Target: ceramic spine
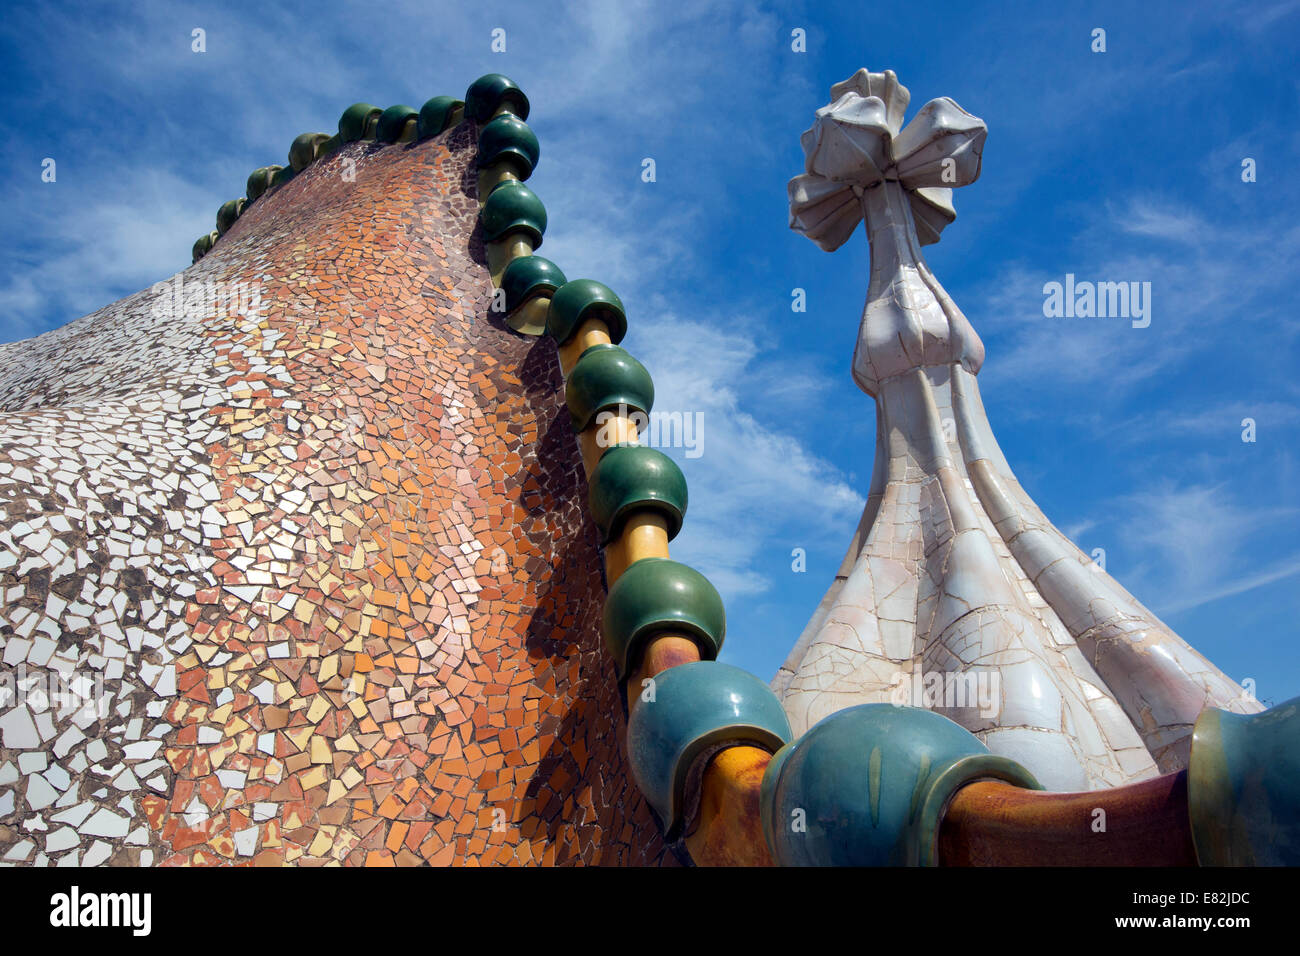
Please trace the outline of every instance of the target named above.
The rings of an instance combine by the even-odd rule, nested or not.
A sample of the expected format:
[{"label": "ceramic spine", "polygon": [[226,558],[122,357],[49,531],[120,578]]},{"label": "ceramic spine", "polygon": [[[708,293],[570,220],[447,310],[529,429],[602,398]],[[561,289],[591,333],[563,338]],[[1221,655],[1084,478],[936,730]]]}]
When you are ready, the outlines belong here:
[{"label": "ceramic spine", "polygon": [[366,140],[396,143],[408,143],[438,135],[459,123],[464,116],[464,102],[448,97],[434,97],[418,112],[409,106],[397,105],[385,110],[363,103],[352,104],[341,116],[337,134],[305,133],[295,138],[289,149],[287,166],[272,165],[257,169],[248,178],[245,197],[227,201],[218,210],[215,230],[199,238],[192,247],[192,262],[196,262],[209,252],[251,205],[271,190],[283,185],[315,162],[331,155],[347,143]]},{"label": "ceramic spine", "polygon": [[[652,410],[653,384],[643,366],[619,346],[628,326],[623,306],[614,291],[591,279],[568,280],[556,264],[533,254],[538,236],[531,235],[526,180],[537,160],[536,139],[525,123],[526,100],[509,79],[489,76],[477,81],[466,94],[466,114],[481,123],[479,184],[489,269],[511,327],[526,334],[548,333],[556,343],[569,406],[590,488],[589,503],[602,537],[608,593],[604,631],[626,694],[629,717],[628,752],[633,774],[671,839],[681,839],[696,863],[770,863],[766,847],[758,833],[758,784],[772,752],[790,736],[780,705],[762,681],[715,661],[725,633],[725,616],[716,590],[701,574],[670,560],[669,543],[681,527],[687,505],[686,481],[670,458],[640,444],[639,425]],[[655,699],[655,678],[681,665],[691,666],[691,680],[670,681],[657,711],[639,710]],[[698,798],[688,806],[681,790],[689,782]]]}]

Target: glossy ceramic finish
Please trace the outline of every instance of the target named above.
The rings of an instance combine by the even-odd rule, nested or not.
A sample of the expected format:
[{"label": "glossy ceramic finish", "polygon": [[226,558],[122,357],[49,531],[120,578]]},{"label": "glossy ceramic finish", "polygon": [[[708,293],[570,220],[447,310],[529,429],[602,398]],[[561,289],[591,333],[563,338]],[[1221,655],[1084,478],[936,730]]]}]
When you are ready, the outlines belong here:
[{"label": "glossy ceramic finish", "polygon": [[374,137],[378,119],[383,111],[380,107],[365,103],[355,103],[346,109],[340,117],[338,124],[338,137],[343,144]]},{"label": "glossy ceramic finish", "polygon": [[245,193],[247,201],[251,203],[261,196],[265,191],[271,187],[275,174],[281,167],[277,165],[272,165],[259,168],[248,176]]},{"label": "glossy ceramic finish", "polygon": [[246,200],[241,198],[227,201],[219,208],[216,218],[217,236],[222,236],[232,227],[243,211]]},{"label": "glossy ceramic finish", "polygon": [[[1174,634],[1050,523],[1015,480],[987,421],[976,380],[985,352],[975,331],[929,269],[920,250],[952,216],[950,191],[979,177],[985,125],[945,97],[933,101],[903,126],[908,94],[892,73],[860,73],[832,88],[832,99],[803,137],[806,170],[790,182],[791,227],[831,250],[845,241],[864,218],[871,249],[871,276],[853,363],[854,379],[877,402],[876,461],[864,511],[836,578],[773,682],[798,732],[847,706],[903,697],[951,717],[999,753],[1023,763],[1051,790],[1074,791],[1122,785],[1185,767],[1192,723],[1206,705],[1247,712],[1259,709],[1246,693]],[[940,693],[931,703],[908,691],[934,679],[983,689],[978,706]]]},{"label": "glossy ceramic finish", "polygon": [[621,342],[627,332],[627,320],[622,302],[616,294],[602,283],[589,279],[574,279],[562,286],[552,298],[547,321],[547,332],[559,346],[564,346],[587,318],[598,317],[603,321],[613,344]]},{"label": "glossy ceramic finish", "polygon": [[541,245],[547,224],[545,207],[533,191],[521,182],[513,180],[506,180],[497,184],[488,197],[482,209],[481,218],[484,242],[494,242],[506,239],[509,234],[517,232],[527,238],[534,249]]},{"label": "glossy ceramic finish", "polygon": [[773,862],[761,829],[760,802],[761,782],[772,755],[767,749],[740,743],[721,751],[709,760],[699,785],[699,803],[698,822],[683,840],[696,866],[724,867],[772,866]]},{"label": "glossy ceramic finish", "polygon": [[513,312],[534,296],[543,295],[549,296],[567,281],[559,267],[548,259],[538,256],[521,256],[512,260],[502,273],[501,288],[505,291],[507,312]]},{"label": "glossy ceramic finish", "polygon": [[662,823],[668,840],[679,837],[685,823],[687,787],[694,762],[730,745],[747,744],[775,752],[792,737],[788,721],[775,695],[760,679],[734,666],[712,661],[696,661],[671,668],[654,677],[653,700],[641,702],[628,719],[627,755],[635,779]]},{"label": "glossy ceramic finish", "polygon": [[457,109],[464,106],[464,102],[453,97],[443,95],[433,97],[424,103],[419,111],[418,124],[418,137],[424,139],[439,135],[448,128]]},{"label": "glossy ceramic finish", "polygon": [[1200,864],[1208,866],[1300,866],[1300,697],[1257,714],[1247,716],[1214,709],[1205,711],[1196,722],[1188,771],[1188,791],[1192,833]]},{"label": "glossy ceramic finish", "polygon": [[605,451],[589,478],[589,506],[604,543],[619,536],[628,515],[637,510],[651,510],[661,515],[667,523],[667,534],[669,541],[679,533],[687,508],[688,494],[686,481],[680,469],[674,461],[658,450],[643,446],[625,444],[612,447]]},{"label": "glossy ceramic finish", "polygon": [[106,715],[86,717],[31,702],[0,710],[0,857],[10,864],[222,865],[637,864],[674,863],[626,769],[619,683],[600,636],[601,558],[554,350],[502,327],[477,230],[474,129],[467,124],[438,138],[399,147],[353,142],[255,201],[206,257],[169,280],[31,341],[0,344],[0,406],[7,408],[0,445],[0,669],[8,677],[22,661],[30,681],[59,672],[102,677]]},{"label": "glossy ceramic finish", "polygon": [[491,73],[480,77],[468,87],[465,97],[465,117],[483,124],[504,104],[521,120],[527,120],[530,108],[528,100],[520,88],[510,78],[498,73]]},{"label": "glossy ceramic finish", "polygon": [[419,112],[411,106],[399,104],[391,106],[383,111],[379,117],[376,129],[376,137],[380,142],[393,143],[402,138],[410,122],[418,120]]},{"label": "glossy ceramic finish", "polygon": [[215,230],[197,239],[192,248],[192,262],[196,262],[211,249],[218,236]]},{"label": "glossy ceramic finish", "polygon": [[688,635],[696,640],[704,660],[715,659],[725,640],[725,613],[721,599],[713,585],[696,570],[669,559],[648,558],[632,563],[609,589],[602,618],[602,630],[608,650],[621,680],[638,667],[646,642],[656,634],[669,633]]},{"label": "glossy ceramic finish", "polygon": [[1052,793],[1029,790],[998,781],[984,781],[968,784],[955,793],[944,814],[939,833],[939,864],[946,866],[1193,866],[1197,864],[1188,815],[1186,770],[1114,788],[1073,793]]},{"label": "glossy ceramic finish", "polygon": [[305,133],[295,138],[290,148],[288,156],[291,169],[296,173],[301,172],[316,160],[321,154],[321,147],[332,138],[326,133]]},{"label": "glossy ceramic finish", "polygon": [[773,758],[762,783],[761,806],[764,833],[775,861],[781,865],[891,866],[935,864],[938,860],[937,841],[943,806],[962,785],[978,779],[1001,779],[1021,787],[1038,788],[1033,776],[1012,761],[994,756],[974,736],[949,719],[925,709],[869,703],[848,708],[825,719]]},{"label": "glossy ceramic finish", "polygon": [[654,395],[653,381],[644,366],[621,347],[610,344],[592,346],[580,357],[567,379],[565,394],[574,429],[579,432],[585,430],[602,411],[625,408],[629,412],[649,413],[653,407]]},{"label": "glossy ceramic finish", "polygon": [[512,115],[503,114],[493,119],[481,128],[479,135],[478,165],[483,168],[504,161],[511,163],[522,181],[529,178],[539,159],[540,149],[536,136],[527,124]]}]

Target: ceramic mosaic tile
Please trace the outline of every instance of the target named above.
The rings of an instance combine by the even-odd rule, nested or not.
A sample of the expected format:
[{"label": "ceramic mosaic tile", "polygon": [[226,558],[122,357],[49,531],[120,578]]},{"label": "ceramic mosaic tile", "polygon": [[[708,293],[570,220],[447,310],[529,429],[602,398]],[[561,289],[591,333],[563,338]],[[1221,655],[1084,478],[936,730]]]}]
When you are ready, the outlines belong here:
[{"label": "ceramic mosaic tile", "polygon": [[[511,333],[490,309],[491,285],[478,232],[472,122],[417,144],[352,143],[255,201],[203,259],[168,281],[37,338],[0,347],[0,655],[24,702],[0,716],[0,857],[7,863],[336,865],[646,863],[671,862],[647,807],[624,771],[622,704],[599,634],[602,565],[553,343]],[[41,699],[54,673],[74,682],[99,709]]]}]

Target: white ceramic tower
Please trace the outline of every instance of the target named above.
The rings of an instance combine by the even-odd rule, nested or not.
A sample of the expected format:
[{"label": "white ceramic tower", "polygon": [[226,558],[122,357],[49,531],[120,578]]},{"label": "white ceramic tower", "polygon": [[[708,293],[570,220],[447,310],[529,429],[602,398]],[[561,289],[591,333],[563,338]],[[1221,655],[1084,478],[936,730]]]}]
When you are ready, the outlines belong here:
[{"label": "white ceramic tower", "polygon": [[831,103],[817,111],[814,126],[802,135],[807,169],[789,183],[791,227],[832,252],[865,220],[871,255],[869,288],[852,364],[853,379],[877,402],[875,467],[864,513],[836,578],[774,681],[796,733],[848,705],[889,700],[932,707],[981,737],[992,751],[1022,762],[1049,790],[1084,790],[1123,784],[1186,766],[1192,724],[1206,705],[1247,713],[1263,707],[1176,635],[1051,524],[1021,487],[998,447],[983,408],[976,376],[984,360],[983,342],[928,268],[921,251],[955,218],[950,191],[978,179],[986,126],[946,96],[931,101],[904,127],[901,122],[910,97],[893,72],[860,72],[831,88]]}]

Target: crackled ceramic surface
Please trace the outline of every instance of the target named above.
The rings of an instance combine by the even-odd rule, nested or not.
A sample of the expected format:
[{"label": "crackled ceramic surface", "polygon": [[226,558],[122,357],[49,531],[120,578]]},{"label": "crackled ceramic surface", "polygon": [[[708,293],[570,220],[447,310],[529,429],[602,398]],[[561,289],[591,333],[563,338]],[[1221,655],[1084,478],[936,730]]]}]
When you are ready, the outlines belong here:
[{"label": "crackled ceramic surface", "polygon": [[[624,773],[622,712],[615,675],[600,640],[601,561],[553,344],[511,334],[490,311],[491,288],[477,229],[473,123],[418,144],[352,143],[255,202],[206,256],[174,278],[38,338],[0,346],[0,673],[19,695],[0,709],[0,860],[12,864],[659,863],[666,853],[647,807]],[[100,708],[43,696],[57,673]]]},{"label": "crackled ceramic surface", "polygon": [[847,705],[900,699],[899,688],[924,687],[929,676],[964,675],[993,705],[971,707],[971,698],[907,696],[951,717],[984,740],[992,751],[1020,761],[1050,790],[1082,790],[1122,784],[1185,766],[1193,721],[1206,705],[1253,713],[1261,706],[1177,636],[1057,530],[1019,485],[993,437],[975,379],[985,357],[981,339],[926,265],[921,251],[954,217],[950,191],[978,178],[986,126],[947,97],[931,101],[905,126],[901,125],[910,95],[893,74],[861,72],[832,88],[832,99],[805,134],[806,171],[790,182],[791,226],[829,251],[841,246],[864,219],[871,250],[871,275],[852,368],[854,379],[877,403],[877,436],[874,471],[866,507],[839,573],[774,681],[797,734]]}]

